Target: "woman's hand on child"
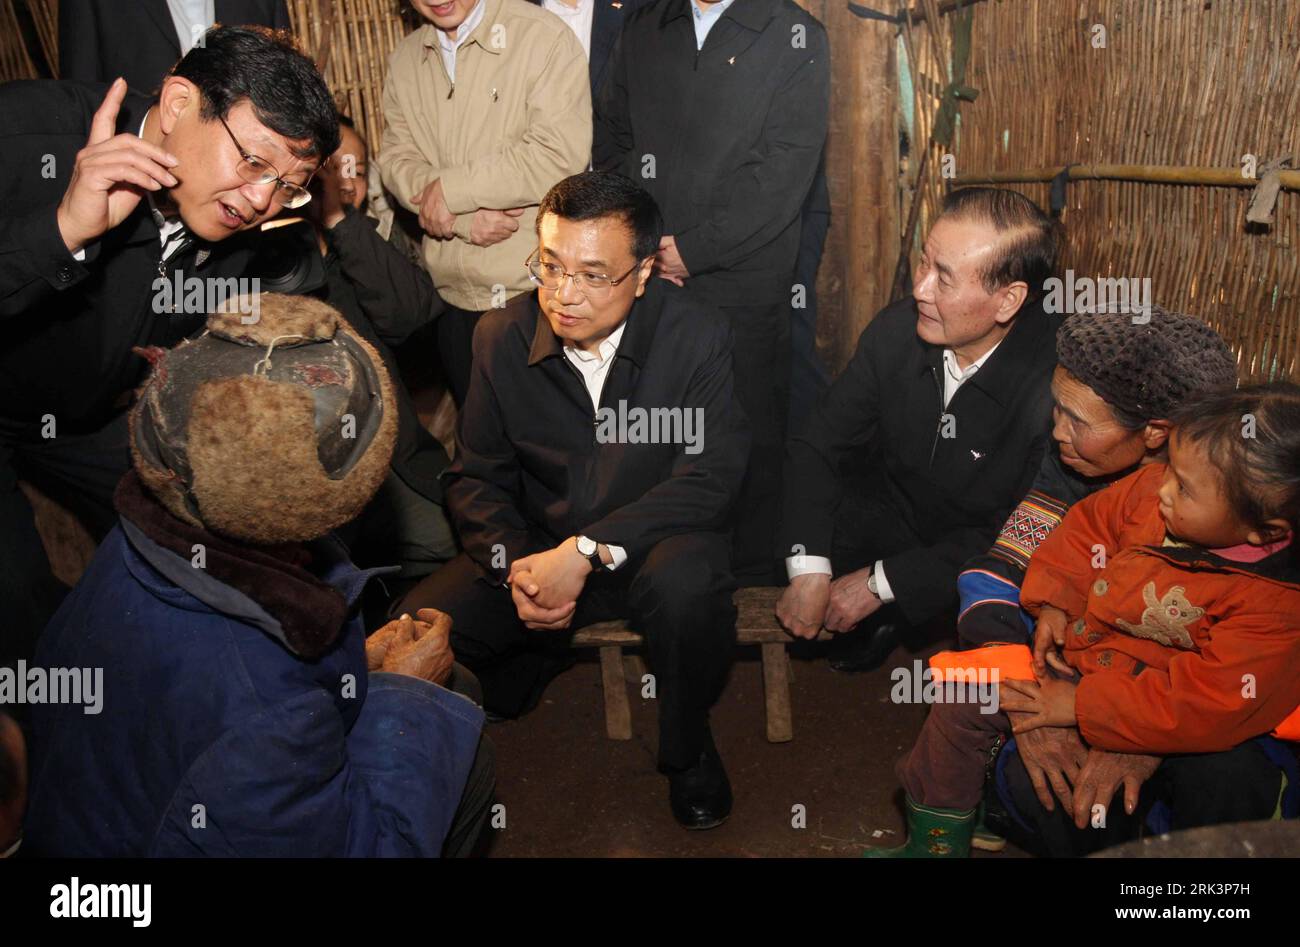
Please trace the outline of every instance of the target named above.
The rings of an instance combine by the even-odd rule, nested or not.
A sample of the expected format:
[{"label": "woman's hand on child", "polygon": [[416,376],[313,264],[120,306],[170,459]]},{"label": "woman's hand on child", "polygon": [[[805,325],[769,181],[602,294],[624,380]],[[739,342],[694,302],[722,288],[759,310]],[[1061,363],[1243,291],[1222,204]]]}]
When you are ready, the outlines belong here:
[{"label": "woman's hand on child", "polygon": [[1139,754],[1117,753],[1094,748],[1089,750],[1086,761],[1075,783],[1074,820],[1077,828],[1086,829],[1091,822],[1095,805],[1108,806],[1119,786],[1123,784],[1125,811],[1132,816],[1137,806],[1141,786],[1155,771],[1162,761],[1162,757]]},{"label": "woman's hand on child", "polygon": [[1076,683],[1054,679],[1046,679],[1040,682],[1005,680],[1000,683],[1000,696],[999,705],[1002,710],[1022,712],[1030,716],[1013,721],[1012,732],[1018,734],[1040,727],[1067,727],[1076,725],[1075,706]]},{"label": "woman's hand on child", "polygon": [[1065,612],[1050,606],[1043,606],[1037,618],[1033,648],[1033,670],[1040,679],[1046,676],[1049,663],[1055,669],[1072,673],[1054,649],[1063,648],[1065,643],[1065,631],[1068,618]]}]

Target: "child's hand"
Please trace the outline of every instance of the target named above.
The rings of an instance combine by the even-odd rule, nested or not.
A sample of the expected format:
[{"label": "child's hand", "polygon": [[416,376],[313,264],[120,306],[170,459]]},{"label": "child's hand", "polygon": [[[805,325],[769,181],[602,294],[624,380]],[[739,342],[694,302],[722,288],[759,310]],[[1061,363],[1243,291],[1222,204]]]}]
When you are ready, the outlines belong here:
[{"label": "child's hand", "polygon": [[1074,673],[1064,662],[1055,649],[1063,648],[1065,643],[1065,630],[1068,618],[1065,612],[1050,606],[1042,606],[1036,623],[1033,650],[1033,668],[1036,676],[1041,680],[1046,676],[1048,665],[1068,674]]},{"label": "child's hand", "polygon": [[1007,680],[1000,683],[1000,706],[1002,710],[1028,713],[1032,716],[1013,722],[1012,727],[1014,734],[1044,726],[1067,727],[1076,725],[1075,704],[1076,683],[1053,679],[1038,682]]}]

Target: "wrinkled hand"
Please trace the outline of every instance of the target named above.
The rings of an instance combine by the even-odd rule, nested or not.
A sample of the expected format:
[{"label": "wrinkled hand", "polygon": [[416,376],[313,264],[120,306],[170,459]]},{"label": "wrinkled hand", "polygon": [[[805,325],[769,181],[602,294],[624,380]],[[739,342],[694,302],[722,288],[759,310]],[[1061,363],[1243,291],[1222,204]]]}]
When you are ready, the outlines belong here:
[{"label": "wrinkled hand", "polygon": [[1097,804],[1108,806],[1119,786],[1123,784],[1125,812],[1132,815],[1137,805],[1141,786],[1156,770],[1162,761],[1161,757],[1138,754],[1118,753],[1093,748],[1089,750],[1086,761],[1075,783],[1074,802],[1074,820],[1077,827],[1083,829],[1089,825],[1093,806]]},{"label": "wrinkled hand", "polygon": [[419,207],[418,217],[421,228],[431,236],[442,239],[451,238],[454,234],[455,216],[447,209],[440,179],[436,179],[428,185],[413,200]]},{"label": "wrinkled hand", "polygon": [[449,678],[454,659],[449,637],[452,625],[450,617],[437,609],[426,608],[418,610],[415,620],[408,613],[388,623],[369,637],[365,643],[368,670],[404,674],[442,685]]},{"label": "wrinkled hand", "polygon": [[1045,677],[1049,666],[1070,676],[1074,675],[1074,671],[1064,660],[1059,651],[1065,646],[1065,633],[1068,617],[1065,612],[1050,606],[1044,606],[1040,611],[1035,627],[1035,634],[1033,646],[1033,670],[1040,679]]},{"label": "wrinkled hand", "polygon": [[519,229],[519,217],[523,214],[524,208],[514,208],[503,210],[496,210],[480,208],[473,214],[470,230],[469,242],[475,246],[486,247],[504,241]]},{"label": "wrinkled hand", "polygon": [[135,209],[146,191],[156,191],[179,184],[170,169],[178,166],[179,160],[161,148],[145,141],[133,133],[114,134],[119,110],[127,89],[126,81],[120,78],[114,81],[93,117],[86,145],[77,153],[68,186],[56,211],[58,228],[69,251],[75,253],[123,221]]},{"label": "wrinkled hand", "polygon": [[674,237],[669,235],[661,238],[660,245],[655,257],[654,272],[661,277],[679,286],[684,286],[684,282],[690,275],[678,251]]},{"label": "wrinkled hand", "polygon": [[1075,682],[1049,678],[1039,682],[1012,680],[1005,680],[1000,683],[999,704],[1002,710],[1020,712],[1024,715],[1013,721],[1012,732],[1018,735],[1039,727],[1071,727],[1076,725],[1075,700],[1077,686]]},{"label": "wrinkled hand", "polygon": [[827,630],[838,633],[849,632],[884,604],[869,588],[867,583],[873,568],[868,567],[837,578],[830,584],[830,598],[825,620]]},{"label": "wrinkled hand", "polygon": [[[1039,801],[1047,811],[1054,811],[1053,791],[1067,811],[1074,805],[1071,787],[1075,783],[1088,755],[1088,751],[1075,727],[1040,727],[1020,732],[1016,738],[1017,748]],[[1008,716],[1014,725],[1028,716],[1024,713],[1010,712]]]},{"label": "wrinkled hand", "polygon": [[795,576],[783,592],[776,606],[776,617],[783,628],[793,636],[813,640],[824,626],[830,595],[831,576],[813,573]]}]

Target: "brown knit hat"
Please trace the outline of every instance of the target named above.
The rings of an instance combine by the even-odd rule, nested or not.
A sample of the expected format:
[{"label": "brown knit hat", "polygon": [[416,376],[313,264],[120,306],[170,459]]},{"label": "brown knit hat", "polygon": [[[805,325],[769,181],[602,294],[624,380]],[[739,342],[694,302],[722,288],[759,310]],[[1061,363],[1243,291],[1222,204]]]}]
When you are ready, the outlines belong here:
[{"label": "brown knit hat", "polygon": [[1060,365],[1093,390],[1114,409],[1120,421],[1131,427],[1145,421],[1168,418],[1190,395],[1236,386],[1236,359],[1220,335],[1198,318],[1151,305],[1149,321],[1139,324],[1131,312],[1076,313],[1067,318],[1057,333],[1057,352]]},{"label": "brown knit hat", "polygon": [[251,311],[246,299],[232,300],[207,319],[207,332],[170,350],[150,353],[155,367],[130,415],[131,447],[135,468],[145,485],[175,517],[229,538],[259,545],[311,540],[356,517],[386,477],[396,436],[395,391],[380,356],[333,308],[315,298],[265,294],[258,297],[258,319],[247,325],[242,314]]}]

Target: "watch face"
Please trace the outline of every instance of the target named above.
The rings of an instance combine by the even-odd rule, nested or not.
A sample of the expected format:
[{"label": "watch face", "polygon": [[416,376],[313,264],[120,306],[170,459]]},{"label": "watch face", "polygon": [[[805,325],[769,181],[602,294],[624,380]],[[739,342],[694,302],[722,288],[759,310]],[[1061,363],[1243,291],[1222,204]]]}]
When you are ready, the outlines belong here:
[{"label": "watch face", "polygon": [[587,537],[577,537],[577,546],[580,553],[585,556],[591,556],[596,550],[598,544],[594,541]]}]

